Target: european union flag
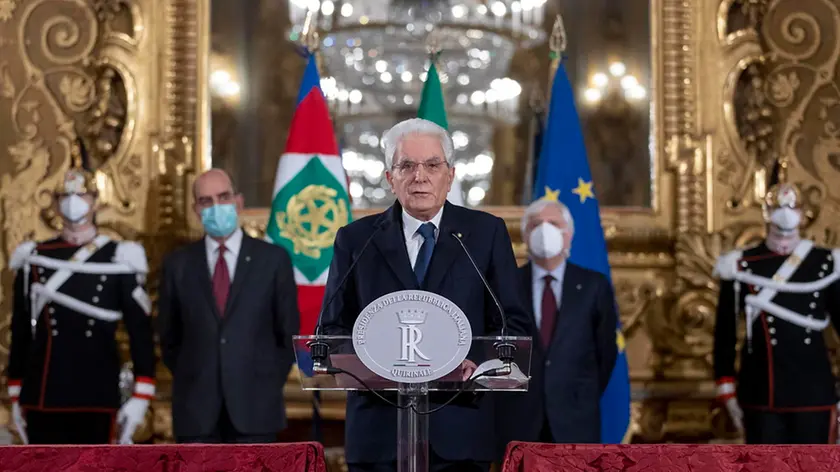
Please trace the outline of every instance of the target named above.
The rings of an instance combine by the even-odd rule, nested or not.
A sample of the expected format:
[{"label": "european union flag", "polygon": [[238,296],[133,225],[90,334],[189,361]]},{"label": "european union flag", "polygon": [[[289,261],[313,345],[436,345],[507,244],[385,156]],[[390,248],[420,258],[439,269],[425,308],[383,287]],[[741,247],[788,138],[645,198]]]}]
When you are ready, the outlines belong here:
[{"label": "european union flag", "polygon": [[[575,105],[573,92],[563,64],[559,65],[552,87],[548,119],[536,175],[534,191],[534,199],[545,198],[557,199],[568,207],[574,221],[575,235],[569,260],[575,264],[602,273],[611,280],[607,249],[599,212],[599,206],[592,180],[579,119]],[[616,327],[616,341],[619,353],[610,381],[601,399],[601,443],[623,443],[630,426],[630,389],[628,365],[624,348],[624,341],[620,325]]]}]

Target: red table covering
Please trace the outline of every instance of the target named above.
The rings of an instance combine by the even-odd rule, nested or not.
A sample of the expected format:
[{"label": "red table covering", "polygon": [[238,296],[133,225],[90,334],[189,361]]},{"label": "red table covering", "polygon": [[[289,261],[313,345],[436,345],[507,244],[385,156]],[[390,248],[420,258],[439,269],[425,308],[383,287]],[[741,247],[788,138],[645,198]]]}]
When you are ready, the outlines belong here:
[{"label": "red table covering", "polygon": [[781,446],[720,445],[561,445],[514,442],[508,446],[502,472],[665,472],[840,472],[840,446],[823,445],[809,446],[787,445]]},{"label": "red table covering", "polygon": [[88,446],[10,446],[0,447],[0,472],[41,472],[45,471],[78,472],[201,472],[205,471],[222,472],[327,472],[323,448],[318,442],[300,443],[245,445],[206,445],[200,444],[176,445]]}]

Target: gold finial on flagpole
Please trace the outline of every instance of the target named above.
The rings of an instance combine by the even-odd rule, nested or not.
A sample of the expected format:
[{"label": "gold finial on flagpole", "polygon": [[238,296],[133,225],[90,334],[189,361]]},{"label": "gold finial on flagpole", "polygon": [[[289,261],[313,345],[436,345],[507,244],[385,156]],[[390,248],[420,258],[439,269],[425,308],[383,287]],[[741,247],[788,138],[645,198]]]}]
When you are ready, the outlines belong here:
[{"label": "gold finial on flagpole", "polygon": [[562,15],[558,14],[552,29],[552,32],[549,39],[549,44],[552,54],[557,56],[552,59],[560,60],[567,47],[567,34],[563,22]]},{"label": "gold finial on flagpole", "polygon": [[546,96],[546,102],[550,103],[551,90],[555,75],[558,68],[561,63],[563,54],[565,53],[568,43],[567,35],[561,14],[557,14],[549,40],[550,56],[551,60],[549,74],[549,78]]}]

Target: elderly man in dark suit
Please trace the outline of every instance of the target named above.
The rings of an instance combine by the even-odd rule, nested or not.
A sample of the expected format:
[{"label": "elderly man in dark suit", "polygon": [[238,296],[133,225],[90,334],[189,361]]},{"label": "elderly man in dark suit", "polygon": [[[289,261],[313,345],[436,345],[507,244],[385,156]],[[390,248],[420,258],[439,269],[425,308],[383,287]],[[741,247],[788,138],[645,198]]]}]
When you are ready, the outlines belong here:
[{"label": "elderly man in dark suit", "polygon": [[[529,322],[514,284],[516,265],[510,238],[503,220],[489,214],[446,203],[446,198],[454,177],[452,140],[444,129],[427,120],[411,119],[395,125],[385,136],[386,176],[398,201],[383,213],[363,218],[338,230],[326,290],[328,295],[341,290],[324,315],[325,333],[349,334],[360,311],[378,297],[401,290],[420,289],[440,294],[458,305],[468,317],[474,336],[500,332],[501,318],[481,280],[454,235],[459,234],[499,299],[507,315],[509,335],[529,334]],[[432,471],[487,471],[493,458],[493,397],[486,395],[471,402],[449,405],[430,417],[430,450]],[[346,457],[350,471],[396,471],[397,411],[368,394],[350,392],[347,399],[346,430]],[[342,288],[337,285],[355,259],[359,260]],[[361,249],[372,236],[372,242],[366,251]],[[472,352],[473,359],[482,360]]]},{"label": "elderly man in dark suit", "polygon": [[202,174],[194,184],[195,208],[206,231],[205,237],[168,255],[163,262],[159,300],[159,330],[164,363],[173,373],[173,419],[175,436],[179,442],[224,443],[254,443],[273,442],[286,423],[283,387],[294,360],[292,336],[298,333],[299,321],[296,287],[290,257],[284,249],[247,236],[238,225],[238,214],[243,208],[243,197],[235,191],[230,178],[225,172],[215,169]]},{"label": "elderly man in dark suit", "polygon": [[609,280],[601,274],[567,262],[574,233],[574,224],[569,210],[557,200],[542,199],[528,207],[522,221],[522,234],[527,242],[531,261],[519,270],[519,288],[531,311],[534,341],[531,364],[531,381],[527,393],[500,393],[497,397],[497,421],[498,453],[500,458],[508,442],[515,440],[522,441],[556,443],[600,443],[600,397],[606,388],[617,357],[616,337],[617,313],[612,286]]}]

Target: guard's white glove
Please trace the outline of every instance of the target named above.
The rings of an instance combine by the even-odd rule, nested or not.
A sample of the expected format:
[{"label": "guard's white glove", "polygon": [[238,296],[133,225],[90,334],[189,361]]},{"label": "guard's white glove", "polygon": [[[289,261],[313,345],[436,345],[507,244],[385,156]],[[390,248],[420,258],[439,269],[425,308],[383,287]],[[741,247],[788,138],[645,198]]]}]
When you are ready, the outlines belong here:
[{"label": "guard's white glove", "polygon": [[29,444],[29,442],[26,429],[27,425],[19,402],[16,401],[12,403],[12,418],[16,429],[24,445],[25,444]]},{"label": "guard's white glove", "polygon": [[20,381],[10,380],[8,383],[8,395],[12,403],[12,419],[15,427],[24,444],[29,444],[29,442],[26,429],[27,425],[22,409],[19,403],[19,398],[22,386]]},{"label": "guard's white glove", "polygon": [[145,416],[149,406],[149,400],[133,397],[120,408],[117,417],[117,422],[120,427],[120,433],[119,444],[133,444],[133,436],[137,429],[143,422]]},{"label": "guard's white glove", "polygon": [[727,411],[735,426],[740,433],[744,433],[743,418],[744,414],[737,401],[736,397],[731,397],[726,400],[725,405]]},{"label": "guard's white glove", "polygon": [[738,431],[743,434],[744,430],[743,420],[744,416],[743,411],[739,405],[735,393],[735,388],[734,379],[726,377],[718,380],[717,385],[717,397],[724,405],[730,418]]},{"label": "guard's white glove", "polygon": [[143,422],[149,407],[150,401],[155,396],[155,387],[154,380],[146,377],[138,377],[135,383],[134,396],[124,403],[120,409],[117,416],[117,422],[120,428],[120,436],[117,444],[133,444],[133,436],[136,431]]}]

